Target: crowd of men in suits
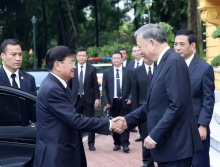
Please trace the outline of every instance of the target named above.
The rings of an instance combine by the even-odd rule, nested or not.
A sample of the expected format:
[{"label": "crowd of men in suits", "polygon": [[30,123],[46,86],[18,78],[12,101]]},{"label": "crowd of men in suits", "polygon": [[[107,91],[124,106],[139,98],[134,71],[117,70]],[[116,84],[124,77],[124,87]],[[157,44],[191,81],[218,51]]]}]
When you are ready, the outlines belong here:
[{"label": "crowd of men in suits", "polygon": [[[94,109],[98,107],[100,99],[100,93],[96,73],[96,68],[87,62],[88,54],[85,49],[79,49],[76,53],[77,64],[75,64],[74,51],[64,46],[57,46],[49,49],[46,55],[46,66],[50,72],[42,83],[37,97],[36,108],[38,128],[34,167],[49,166],[66,167],[70,166],[83,167],[87,166],[82,140],[82,131],[88,131],[88,146],[90,151],[95,151],[95,133],[109,135],[109,130],[113,131],[114,151],[120,150],[122,146],[124,153],[129,153],[129,131],[135,131],[135,127],[138,126],[140,136],[135,141],[142,141],[142,155],[143,167],[154,167],[154,160],[161,167],[210,167],[209,157],[210,135],[209,124],[211,120],[215,100],[214,95],[214,75],[213,68],[207,63],[198,58],[195,54],[196,50],[196,37],[190,30],[181,30],[176,33],[174,45],[174,50],[168,46],[166,36],[162,26],[155,24],[147,24],[136,31],[137,46],[132,46],[132,54],[136,60],[129,63],[127,50],[123,48],[112,54],[112,66],[103,72],[102,94],[105,107],[110,109],[110,116],[115,117],[112,121],[94,117]],[[7,39],[1,45],[1,56],[4,63],[0,70],[0,83],[23,89],[36,94],[36,87],[34,77],[19,69],[22,62],[22,53],[20,42],[14,39]]]}]

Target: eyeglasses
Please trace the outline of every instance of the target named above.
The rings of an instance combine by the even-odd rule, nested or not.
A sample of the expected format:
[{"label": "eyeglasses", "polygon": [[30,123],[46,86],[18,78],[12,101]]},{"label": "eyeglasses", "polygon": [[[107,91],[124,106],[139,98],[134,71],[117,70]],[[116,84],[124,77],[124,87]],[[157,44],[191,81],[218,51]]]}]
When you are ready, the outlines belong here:
[{"label": "eyeglasses", "polygon": [[72,64],[74,67],[76,63],[74,62],[73,62],[61,61],[61,63]]}]

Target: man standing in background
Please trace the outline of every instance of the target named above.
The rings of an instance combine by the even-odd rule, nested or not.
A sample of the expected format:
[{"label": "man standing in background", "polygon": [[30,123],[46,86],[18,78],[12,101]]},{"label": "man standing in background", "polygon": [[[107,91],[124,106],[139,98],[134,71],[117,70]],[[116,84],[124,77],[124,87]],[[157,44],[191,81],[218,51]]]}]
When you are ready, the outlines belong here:
[{"label": "man standing in background", "polygon": [[144,64],[144,62],[142,56],[142,55],[139,48],[137,47],[139,46],[133,46],[132,49],[132,55],[135,59],[135,60],[129,63],[128,68],[134,69]]},{"label": "man standing in background", "polygon": [[119,48],[119,52],[122,54],[123,58],[123,64],[122,62],[123,67],[128,67],[129,62],[128,62],[127,58],[128,60],[128,52],[125,48],[121,48],[120,50]]},{"label": "man standing in background", "polygon": [[[154,62],[149,59],[145,57],[143,60],[145,64],[133,70],[133,74],[131,82],[132,86],[132,111],[133,111],[142,106],[147,100],[147,91],[148,85],[151,79],[154,72],[155,67],[156,69],[156,64],[154,64]],[[151,156],[150,151],[150,150],[144,147],[144,140],[148,135],[147,127],[147,123],[145,120],[145,122],[138,126],[141,130],[142,150],[142,155],[143,167],[154,167],[154,162]]]},{"label": "man standing in background", "polygon": [[[79,49],[77,52],[76,57],[78,64],[76,64],[77,68],[74,72],[75,77],[74,78],[70,80],[69,85],[72,90],[74,98],[76,112],[88,117],[94,117],[94,109],[98,107],[99,104],[100,94],[97,78],[96,72],[96,68],[90,64],[86,62],[88,58],[87,50],[83,49]],[[95,141],[95,133],[89,131],[88,136],[88,142],[89,150],[91,151],[95,151],[95,145],[94,147]]]},{"label": "man standing in background", "polygon": [[175,51],[181,55],[185,59],[186,63],[189,68],[191,83],[192,96],[193,100],[193,105],[195,117],[197,121],[199,133],[203,144],[203,151],[193,156],[193,160],[192,165],[194,167],[209,167],[210,165],[209,153],[210,143],[210,132],[209,125],[212,117],[215,100],[214,91],[215,87],[214,82],[214,72],[212,66],[198,58],[195,54],[196,46],[196,37],[192,31],[186,30],[179,30],[176,34],[174,45]]}]

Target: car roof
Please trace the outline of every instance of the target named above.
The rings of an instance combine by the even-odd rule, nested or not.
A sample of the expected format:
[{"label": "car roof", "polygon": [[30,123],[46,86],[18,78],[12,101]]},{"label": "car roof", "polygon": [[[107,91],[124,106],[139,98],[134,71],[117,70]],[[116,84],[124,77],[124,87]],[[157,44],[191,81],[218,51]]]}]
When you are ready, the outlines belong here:
[{"label": "car roof", "polygon": [[100,64],[92,64],[93,66],[98,67],[108,66],[112,66],[112,64],[110,63],[104,63]]}]

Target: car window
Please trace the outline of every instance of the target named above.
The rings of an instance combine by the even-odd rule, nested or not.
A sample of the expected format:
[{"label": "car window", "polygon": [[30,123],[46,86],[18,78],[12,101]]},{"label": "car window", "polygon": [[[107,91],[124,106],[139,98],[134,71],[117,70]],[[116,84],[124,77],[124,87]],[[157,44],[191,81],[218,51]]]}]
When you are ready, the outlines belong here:
[{"label": "car window", "polygon": [[0,124],[7,124],[8,122],[9,126],[11,124],[15,124],[20,122],[21,120],[21,114],[19,104],[19,98],[17,96],[11,95],[0,93]]}]

